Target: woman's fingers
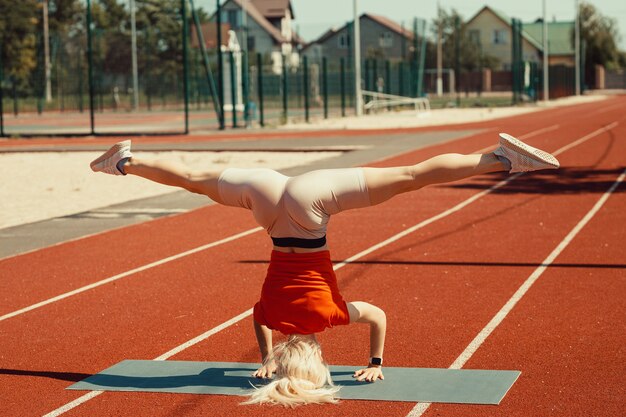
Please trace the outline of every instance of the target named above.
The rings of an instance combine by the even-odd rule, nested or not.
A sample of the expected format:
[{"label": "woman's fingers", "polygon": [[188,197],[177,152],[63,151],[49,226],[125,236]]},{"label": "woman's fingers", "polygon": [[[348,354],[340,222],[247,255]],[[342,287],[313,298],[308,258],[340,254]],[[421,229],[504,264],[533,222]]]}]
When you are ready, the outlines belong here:
[{"label": "woman's fingers", "polygon": [[353,375],[353,377],[360,381],[374,382],[378,379],[384,380],[384,377],[381,368],[367,368],[365,369],[361,369],[356,371]]},{"label": "woman's fingers", "polygon": [[273,370],[269,368],[263,367],[253,373],[252,376],[257,378],[264,379],[268,379],[272,378],[273,374]]}]

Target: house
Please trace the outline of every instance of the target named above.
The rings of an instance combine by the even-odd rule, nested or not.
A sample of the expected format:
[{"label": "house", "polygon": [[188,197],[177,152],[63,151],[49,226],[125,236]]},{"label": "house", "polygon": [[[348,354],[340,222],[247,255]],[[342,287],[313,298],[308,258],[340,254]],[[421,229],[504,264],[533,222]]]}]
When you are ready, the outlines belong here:
[{"label": "house", "polygon": [[[222,4],[221,9],[222,35],[225,31],[232,30],[236,35],[238,43],[251,54],[260,53],[280,68],[282,64],[282,56],[288,56],[291,62],[298,62],[297,50],[305,42],[293,31],[293,24],[294,14],[290,0],[227,0]],[[207,48],[216,46],[216,33],[215,24],[216,18],[215,14],[210,17],[209,23],[201,25]],[[222,44],[226,47],[229,43],[229,36],[222,36]],[[194,45],[195,33],[192,38],[192,46]]]},{"label": "house", "polygon": [[[512,38],[511,19],[503,13],[486,5],[465,24],[470,39],[480,44],[483,53],[496,57],[500,62],[503,70],[510,70],[512,57]],[[575,62],[573,40],[574,22],[548,22],[548,53],[549,65],[561,65],[574,66]],[[541,64],[543,57],[543,23],[540,19],[532,23],[524,23],[522,27],[522,60],[534,62]]]},{"label": "house", "polygon": [[[362,59],[376,58],[394,61],[404,60],[411,49],[413,40],[413,32],[399,24],[383,16],[365,13],[359,16],[361,45],[361,55]],[[302,50],[302,54],[306,56],[311,60],[319,62],[323,56],[332,62],[337,62],[343,57],[350,63],[354,53],[352,48],[353,22],[349,22],[338,29],[330,29],[314,41],[306,45]]]},{"label": "house", "polygon": [[[550,65],[558,65],[575,66],[575,51],[573,43],[574,35],[574,22],[555,22],[548,22],[548,47],[549,55],[548,57]],[[543,46],[543,21],[539,18],[536,22],[523,24],[523,30],[532,38],[536,39],[539,44]]]}]

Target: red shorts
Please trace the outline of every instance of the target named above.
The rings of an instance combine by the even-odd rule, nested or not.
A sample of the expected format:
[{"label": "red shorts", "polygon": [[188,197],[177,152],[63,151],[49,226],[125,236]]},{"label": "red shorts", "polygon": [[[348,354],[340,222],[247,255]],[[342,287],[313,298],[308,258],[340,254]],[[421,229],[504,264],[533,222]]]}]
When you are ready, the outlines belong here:
[{"label": "red shorts", "polygon": [[254,319],[259,323],[287,335],[292,334],[309,334],[321,332],[328,327],[349,324],[350,320],[346,303],[340,294],[332,264],[329,251],[322,251],[310,253],[285,253],[273,250],[266,278],[262,288],[261,299],[254,307]]}]

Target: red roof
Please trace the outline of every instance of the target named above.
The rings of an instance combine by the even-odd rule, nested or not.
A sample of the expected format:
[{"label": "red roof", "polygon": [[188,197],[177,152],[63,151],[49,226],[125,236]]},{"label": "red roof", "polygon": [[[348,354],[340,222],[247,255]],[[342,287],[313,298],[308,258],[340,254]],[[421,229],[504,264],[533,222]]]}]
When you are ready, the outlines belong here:
[{"label": "red roof", "polygon": [[[205,23],[201,25],[202,34],[205,44],[205,48],[211,49],[216,48],[217,42],[217,29],[215,23]],[[227,23],[222,23],[221,28],[222,44],[226,45],[229,39],[228,32],[230,29],[230,25]],[[193,22],[190,27],[191,37],[191,47],[195,48],[199,47],[199,44],[197,36],[196,28]]]},{"label": "red roof", "polygon": [[292,18],[294,18],[293,10],[291,6],[290,0],[249,0],[248,4],[252,3],[257,10],[266,18],[281,18],[285,16],[285,10],[289,9]]},{"label": "red roof", "polygon": [[410,39],[413,39],[413,31],[402,27],[401,25],[394,21],[386,17],[380,15],[376,15],[368,13],[364,13],[362,17],[367,17],[388,28],[393,31]]}]

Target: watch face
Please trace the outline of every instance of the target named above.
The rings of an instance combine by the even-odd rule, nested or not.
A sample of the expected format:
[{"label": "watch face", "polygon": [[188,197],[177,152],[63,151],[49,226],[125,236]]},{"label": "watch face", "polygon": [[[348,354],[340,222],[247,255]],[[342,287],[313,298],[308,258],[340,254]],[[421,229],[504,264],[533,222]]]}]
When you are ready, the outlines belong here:
[{"label": "watch face", "polygon": [[382,365],[382,359],[380,358],[373,357],[370,359],[370,363],[373,365],[378,365],[378,366]]}]

